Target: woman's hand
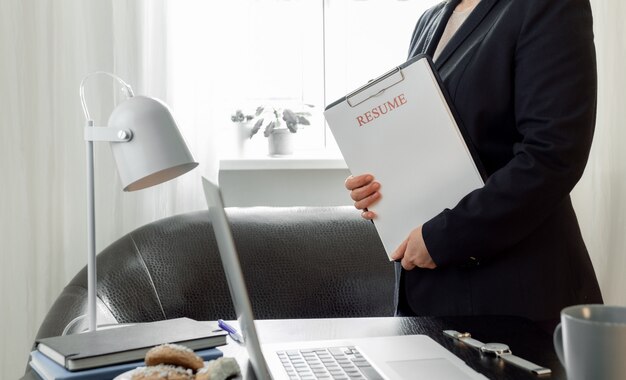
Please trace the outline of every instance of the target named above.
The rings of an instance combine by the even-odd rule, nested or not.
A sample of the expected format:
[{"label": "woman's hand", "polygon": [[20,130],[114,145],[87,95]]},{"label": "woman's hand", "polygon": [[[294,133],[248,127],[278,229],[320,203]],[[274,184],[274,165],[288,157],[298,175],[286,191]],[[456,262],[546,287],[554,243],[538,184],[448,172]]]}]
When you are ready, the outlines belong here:
[{"label": "woman's hand", "polygon": [[402,267],[406,270],[411,270],[416,267],[428,269],[435,269],[437,266],[431,257],[425,244],[422,234],[422,226],[421,226],[411,231],[407,239],[405,239],[392,255],[391,258],[396,261],[401,260]]},{"label": "woman's hand", "polygon": [[376,182],[371,174],[365,174],[361,175],[348,177],[345,182],[345,186],[350,192],[351,198],[355,201],[354,204],[355,208],[363,211],[361,215],[366,219],[372,219],[376,216],[374,212],[368,210],[367,208],[376,202],[381,198],[381,194],[379,190],[381,186],[380,183]]}]

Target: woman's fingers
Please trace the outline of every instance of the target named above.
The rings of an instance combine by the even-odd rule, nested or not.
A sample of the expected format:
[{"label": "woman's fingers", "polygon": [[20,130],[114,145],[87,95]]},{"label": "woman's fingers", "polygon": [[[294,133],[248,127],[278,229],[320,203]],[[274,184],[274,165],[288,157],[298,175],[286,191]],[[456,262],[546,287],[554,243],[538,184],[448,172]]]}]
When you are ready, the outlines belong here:
[{"label": "woman's fingers", "polygon": [[361,213],[362,218],[369,220],[373,220],[376,216],[376,214],[372,211],[370,211],[366,209]]},{"label": "woman's fingers", "polygon": [[367,174],[362,174],[364,175],[353,176],[349,176],[345,181],[345,188],[351,191],[355,189],[359,188],[371,183],[374,179],[373,175]]},{"label": "woman's fingers", "polygon": [[356,200],[355,199],[354,206],[354,207],[360,210],[364,210],[366,209],[376,202],[381,198],[381,194],[379,192],[375,192],[370,194],[364,198]]},{"label": "woman's fingers", "polygon": [[354,204],[355,208],[363,211],[361,215],[364,219],[374,219],[377,215],[373,212],[366,209],[379,200],[381,197],[379,190],[381,186],[378,182],[374,181],[374,177],[370,174],[362,174],[364,175],[350,176],[345,180],[345,185],[346,189],[350,190],[350,197],[355,201]]},{"label": "woman's fingers", "polygon": [[363,200],[377,193],[380,188],[380,183],[376,182],[372,182],[364,186],[355,189],[350,192],[351,198],[356,202]]},{"label": "woman's fingers", "polygon": [[401,260],[404,256],[404,254],[406,250],[408,242],[408,238],[406,238],[394,252],[391,256],[392,259],[396,261]]},{"label": "woman's fingers", "polygon": [[425,269],[435,269],[437,266],[430,255],[424,241],[422,233],[422,226],[421,226],[411,231],[408,238],[404,241],[392,256],[392,259],[398,260],[396,259],[402,258],[401,263],[402,267],[406,270],[411,270],[417,267]]}]

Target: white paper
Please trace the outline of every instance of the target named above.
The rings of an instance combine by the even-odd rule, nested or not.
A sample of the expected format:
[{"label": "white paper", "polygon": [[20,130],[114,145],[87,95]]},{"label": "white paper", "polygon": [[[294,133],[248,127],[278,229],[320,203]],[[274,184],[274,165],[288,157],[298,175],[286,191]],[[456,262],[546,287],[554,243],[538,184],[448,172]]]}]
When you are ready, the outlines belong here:
[{"label": "white paper", "polygon": [[483,181],[426,58],[421,58],[404,67],[400,74],[392,75],[362,92],[327,109],[324,114],[346,162],[353,175],[371,173],[381,184],[382,199],[369,209],[377,213],[374,223],[389,257],[408,235],[410,231],[424,223],[447,208],[452,208],[468,193],[483,186]]}]

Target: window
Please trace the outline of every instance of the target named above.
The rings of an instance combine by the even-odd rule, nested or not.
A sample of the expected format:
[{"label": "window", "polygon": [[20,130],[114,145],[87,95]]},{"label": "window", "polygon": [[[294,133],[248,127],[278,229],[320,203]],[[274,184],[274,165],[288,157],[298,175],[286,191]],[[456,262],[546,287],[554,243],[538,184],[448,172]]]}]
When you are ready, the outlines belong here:
[{"label": "window", "polygon": [[[172,3],[170,8],[183,7],[193,8],[193,13],[206,15],[204,22],[207,26],[201,30],[194,30],[197,45],[193,49],[208,56],[201,59],[212,73],[204,79],[214,95],[211,105],[221,128],[229,128],[231,114],[238,108],[252,112],[260,105],[274,105],[278,107],[297,107],[307,104],[314,105],[311,124],[297,133],[296,148],[301,152],[327,150],[336,150],[336,145],[325,125],[322,113],[325,106],[366,82],[405,61],[412,31],[420,15],[433,1],[422,0],[240,0],[218,2],[193,2],[193,5]],[[179,17],[172,20],[172,28],[184,29],[189,21],[190,13],[179,12]],[[178,33],[176,38],[189,40],[184,33]],[[262,135],[252,140],[265,140]]]},{"label": "window", "polygon": [[[411,36],[418,19],[431,2],[427,0],[408,0],[404,1],[394,0],[337,0],[333,1],[325,1],[325,90],[326,98],[323,104],[329,104],[374,78],[388,71],[406,60]],[[334,147],[335,143],[329,132],[326,132],[325,147]]]}]

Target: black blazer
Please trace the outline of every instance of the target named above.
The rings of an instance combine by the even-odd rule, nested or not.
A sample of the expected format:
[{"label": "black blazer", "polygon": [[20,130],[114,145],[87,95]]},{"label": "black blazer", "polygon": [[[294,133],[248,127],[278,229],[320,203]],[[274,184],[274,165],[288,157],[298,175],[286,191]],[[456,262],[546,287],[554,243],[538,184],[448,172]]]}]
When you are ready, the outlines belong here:
[{"label": "black blazer", "polygon": [[[482,0],[444,49],[434,64],[488,176],[484,187],[467,195],[453,209],[447,209],[423,225],[424,240],[438,269],[403,271],[399,286],[399,314],[458,315],[511,314],[542,320],[558,318],[560,310],[567,305],[583,303],[602,303],[602,298],[595,274],[581,235],[569,194],[581,176],[586,164],[594,130],[596,106],[596,69],[591,10],[588,0]],[[438,4],[424,13],[417,23],[410,46],[410,57],[420,53],[433,54],[448,19],[458,0]]]}]

